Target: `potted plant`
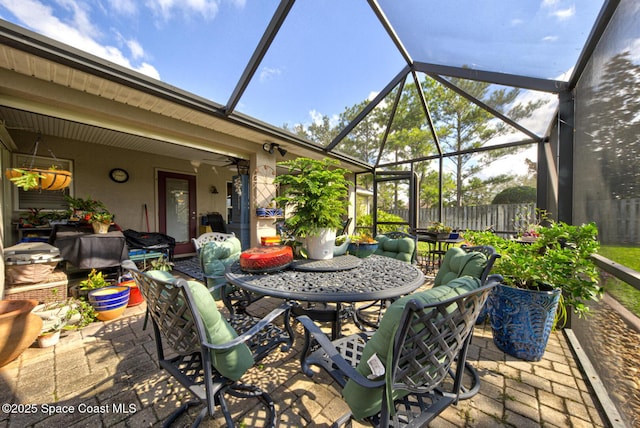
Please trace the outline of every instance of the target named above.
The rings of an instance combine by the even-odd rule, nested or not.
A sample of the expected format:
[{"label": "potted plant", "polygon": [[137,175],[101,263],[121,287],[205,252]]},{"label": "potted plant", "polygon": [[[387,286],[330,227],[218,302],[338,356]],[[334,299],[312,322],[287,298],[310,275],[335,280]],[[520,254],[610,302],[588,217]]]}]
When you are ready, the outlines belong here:
[{"label": "potted plant", "polygon": [[70,171],[60,170],[57,166],[53,165],[48,169],[24,168],[10,168],[5,171],[5,174],[14,185],[26,191],[31,189],[50,190],[61,190],[69,186],[71,181],[71,175]]},{"label": "potted plant", "polygon": [[473,245],[493,245],[501,255],[491,271],[504,277],[503,284],[499,285],[489,299],[489,314],[495,342],[498,347],[509,354],[528,361],[539,361],[544,353],[550,332],[553,328],[565,326],[568,307],[581,318],[589,313],[588,301],[600,298],[602,290],[598,283],[598,271],[590,256],[599,248],[596,225],[592,223],[576,226],[546,220],[547,226],[533,225],[529,230],[535,230],[536,239],[525,241],[501,238],[490,232],[466,232],[465,237]]},{"label": "potted plant", "polygon": [[451,227],[447,226],[440,222],[432,222],[426,229],[426,234],[432,236],[436,240],[441,240],[449,238],[450,234],[452,231]]},{"label": "potted plant", "polygon": [[99,212],[95,212],[90,214],[89,221],[93,228],[95,233],[100,234],[104,234],[108,233],[109,227],[111,225],[113,218],[113,214],[106,211]]},{"label": "potted plant", "polygon": [[357,235],[352,235],[350,238],[350,242],[348,246],[348,253],[354,255],[359,258],[366,258],[370,256],[377,250],[378,246],[378,242],[373,238],[365,233]]},{"label": "potted plant", "polygon": [[305,241],[309,258],[314,259],[329,259],[333,257],[333,249],[335,241],[336,231],[342,227],[342,218],[347,215],[348,199],[348,182],[345,177],[350,171],[339,167],[339,161],[326,158],[322,160],[316,160],[308,158],[298,158],[293,160],[278,162],[279,166],[288,168],[288,173],[277,176],[274,181],[282,190],[281,196],[276,197],[275,201],[286,211],[290,209],[289,215],[285,215],[284,224],[296,239]]},{"label": "potted plant", "polygon": [[91,198],[90,196],[84,199],[80,197],[76,198],[65,194],[65,199],[69,205],[69,208],[71,212],[70,219],[73,221],[83,221],[88,222],[92,213],[97,212],[106,211],[106,208],[102,202]]},{"label": "potted plant", "polygon": [[112,285],[101,271],[97,271],[96,269],[92,269],[89,273],[86,279],[79,282],[79,284],[72,286],[70,289],[72,296],[76,298],[83,298],[86,300],[88,296],[88,292],[92,290]]},{"label": "potted plant", "polygon": [[78,308],[77,300],[70,298],[63,301],[56,301],[43,304],[36,306],[32,312],[41,318],[43,322],[41,332],[37,338],[38,344],[41,348],[49,347],[57,344],[60,338],[61,330],[69,324],[76,324],[82,320],[82,316]]}]

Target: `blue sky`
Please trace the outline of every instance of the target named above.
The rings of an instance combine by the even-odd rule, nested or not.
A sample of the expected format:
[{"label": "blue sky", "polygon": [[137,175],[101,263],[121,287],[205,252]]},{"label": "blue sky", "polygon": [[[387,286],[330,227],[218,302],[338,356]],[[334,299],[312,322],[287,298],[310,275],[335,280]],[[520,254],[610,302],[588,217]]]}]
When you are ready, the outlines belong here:
[{"label": "blue sky", "polygon": [[[274,0],[0,0],[0,18],[91,53],[221,104],[225,104],[278,4]],[[309,123],[318,115],[333,116],[380,91],[405,65],[365,0],[298,0],[236,110],[275,125]],[[380,0],[382,6],[394,4],[403,6],[385,9],[416,60],[457,65],[470,64],[482,69],[525,73],[529,70],[548,78],[557,78],[570,71],[603,0],[520,0],[516,2],[484,0]],[[544,60],[550,52],[556,52],[556,60]]]}]

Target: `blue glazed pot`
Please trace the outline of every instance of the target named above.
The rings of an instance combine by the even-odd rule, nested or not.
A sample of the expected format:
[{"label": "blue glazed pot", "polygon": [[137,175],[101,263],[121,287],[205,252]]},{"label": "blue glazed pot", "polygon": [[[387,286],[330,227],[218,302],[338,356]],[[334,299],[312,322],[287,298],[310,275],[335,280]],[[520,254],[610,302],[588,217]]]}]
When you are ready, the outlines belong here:
[{"label": "blue glazed pot", "polygon": [[366,258],[373,254],[378,248],[378,243],[353,243],[353,242],[349,244],[348,249],[349,254],[354,255],[359,258]]},{"label": "blue glazed pot", "polygon": [[545,351],[551,330],[553,326],[561,290],[549,287],[549,291],[528,290],[511,287],[499,284],[489,297],[490,319],[494,342],[499,349],[512,356],[528,361],[540,361]]}]

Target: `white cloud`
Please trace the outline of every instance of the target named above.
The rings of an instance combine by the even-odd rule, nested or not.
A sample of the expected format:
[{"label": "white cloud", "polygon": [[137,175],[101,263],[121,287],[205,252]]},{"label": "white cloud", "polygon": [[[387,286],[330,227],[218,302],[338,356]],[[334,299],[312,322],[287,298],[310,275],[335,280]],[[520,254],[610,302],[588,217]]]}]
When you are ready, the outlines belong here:
[{"label": "white cloud", "polygon": [[546,42],[554,42],[558,40],[558,36],[545,36],[542,40]]},{"label": "white cloud", "polygon": [[[156,79],[160,78],[159,72],[152,65],[145,63],[134,65],[121,50],[113,46],[101,44],[98,40],[101,34],[97,27],[91,21],[89,12],[86,8],[86,4],[75,0],[62,0],[58,3],[70,14],[70,18],[63,20],[54,15],[53,7],[48,6],[37,0],[0,0],[0,4],[7,8],[13,15],[27,27],[41,34],[125,67],[142,73]],[[141,46],[134,41],[126,41],[128,46],[132,53],[134,59],[144,58],[144,51]]]},{"label": "white cloud", "polygon": [[273,78],[273,77],[280,76],[281,74],[281,70],[277,68],[269,67],[263,67],[260,72],[259,74],[259,78],[260,82],[264,82]]},{"label": "white cloud", "polygon": [[109,0],[109,5],[110,3],[111,8],[120,14],[130,16],[137,14],[138,9],[137,4],[134,0]]},{"label": "white cloud", "polygon": [[[145,4],[150,9],[157,15],[161,16],[166,21],[173,19],[173,14],[180,12],[185,16],[189,16],[195,13],[209,20],[214,19],[218,13],[220,0],[147,0]],[[239,7],[244,5],[244,1],[232,1],[233,4]]]},{"label": "white cloud", "polygon": [[144,50],[140,44],[135,40],[127,40],[126,43],[134,59],[140,59],[144,57]]},{"label": "white cloud", "polygon": [[575,9],[575,5],[574,5],[570,7],[570,8],[557,10],[553,12],[551,14],[560,20],[565,20],[570,18],[574,16],[576,11]]}]

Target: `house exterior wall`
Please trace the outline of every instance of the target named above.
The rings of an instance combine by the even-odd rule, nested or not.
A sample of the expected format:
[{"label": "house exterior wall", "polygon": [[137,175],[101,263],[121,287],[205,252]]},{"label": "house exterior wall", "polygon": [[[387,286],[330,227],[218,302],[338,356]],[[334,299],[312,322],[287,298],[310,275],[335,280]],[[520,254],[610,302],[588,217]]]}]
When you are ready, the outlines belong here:
[{"label": "house exterior wall", "polygon": [[[208,164],[202,164],[196,173],[189,161],[173,159],[169,157],[112,147],[99,144],[90,144],[43,135],[38,154],[47,157],[49,148],[59,158],[72,160],[74,166],[72,186],[74,196],[84,198],[90,197],[102,201],[110,212],[114,213],[116,223],[123,229],[132,229],[140,231],[147,231],[146,217],[144,207],[147,206],[149,222],[149,231],[158,231],[157,187],[156,182],[157,170],[162,170],[195,175],[197,188],[197,213],[202,215],[215,210],[226,215],[226,184],[235,173],[228,168],[217,167],[215,171]],[[28,153],[32,150],[36,135],[28,132],[18,134],[15,140],[20,153]],[[129,172],[130,179],[124,183],[116,183],[109,178],[109,171],[114,167],[122,168]],[[15,234],[7,234],[4,246],[13,245],[16,238]],[[12,221],[16,221],[23,213],[11,209]],[[218,188],[219,194],[211,194],[209,190],[213,184]],[[16,190],[11,186],[11,192]]]}]

